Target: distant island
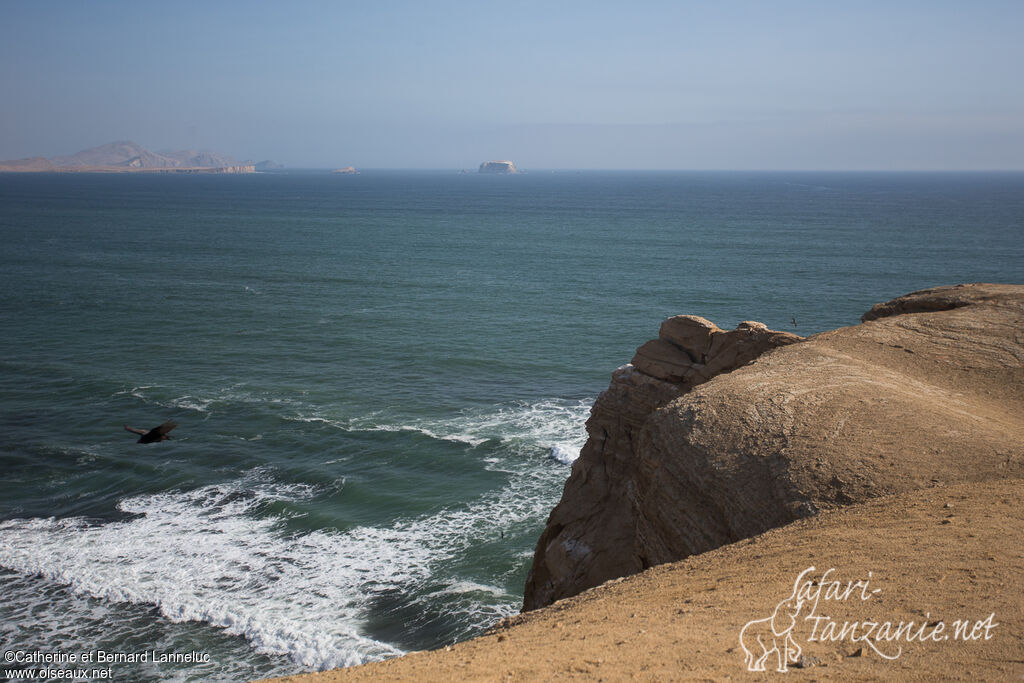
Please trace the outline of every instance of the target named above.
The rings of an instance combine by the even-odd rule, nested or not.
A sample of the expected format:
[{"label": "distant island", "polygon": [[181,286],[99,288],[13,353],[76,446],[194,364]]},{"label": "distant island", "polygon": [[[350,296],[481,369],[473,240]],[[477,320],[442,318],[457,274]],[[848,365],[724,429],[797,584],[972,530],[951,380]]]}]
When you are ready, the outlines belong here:
[{"label": "distant island", "polygon": [[[0,172],[108,172],[227,173],[231,174],[254,173],[257,167],[251,162],[238,162],[229,157],[214,153],[189,150],[154,153],[131,141],[118,141],[81,151],[73,155],[49,158],[36,157],[0,162]],[[261,162],[260,166],[274,162]]]},{"label": "distant island", "polygon": [[331,173],[336,174],[345,174],[352,175],[359,174],[359,171],[352,166],[347,166],[345,167],[336,169]]},{"label": "distant island", "polygon": [[512,161],[504,160],[494,160],[481,163],[479,169],[478,173],[503,174],[513,174],[519,172]]}]

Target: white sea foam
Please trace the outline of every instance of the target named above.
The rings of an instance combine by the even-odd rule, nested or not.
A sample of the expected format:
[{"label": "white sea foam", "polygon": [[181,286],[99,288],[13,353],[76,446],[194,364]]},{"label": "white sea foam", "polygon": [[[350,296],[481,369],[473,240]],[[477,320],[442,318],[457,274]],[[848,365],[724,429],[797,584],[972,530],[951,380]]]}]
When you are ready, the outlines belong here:
[{"label": "white sea foam", "polygon": [[218,400],[275,405],[281,418],[327,425],[347,431],[411,431],[476,447],[490,441],[502,447],[488,450],[483,467],[509,474],[504,487],[475,500],[419,518],[401,519],[386,527],[359,527],[345,531],[320,530],[300,535],[286,533],[282,518],[258,514],[260,505],[271,500],[297,500],[324,493],[322,489],[274,482],[268,471],[256,470],[241,479],[190,491],[133,497],[118,506],[136,518],[97,525],[82,519],[31,519],[0,522],[0,566],[24,574],[34,574],[66,586],[76,595],[154,607],[171,622],[195,621],[221,628],[228,634],[244,637],[257,652],[286,656],[299,665],[313,669],[349,665],[399,654],[400,647],[368,637],[362,626],[375,616],[375,601],[410,600],[430,611],[442,595],[446,613],[465,626],[464,636],[516,611],[519,598],[490,583],[469,582],[456,568],[463,557],[485,543],[498,542],[507,530],[539,524],[551,507],[565,473],[561,468],[536,467],[536,454],[545,452],[563,464],[574,460],[586,437],[583,427],[592,401],[558,399],[504,404],[488,410],[465,411],[444,419],[390,419],[382,413],[351,420],[296,400],[249,395],[235,386],[212,395],[173,398],[165,388],[146,386],[121,392],[148,402],[167,404],[196,399],[196,409],[214,410]]},{"label": "white sea foam", "polygon": [[[387,527],[358,527],[347,531],[321,530],[299,535],[286,533],[281,518],[256,515],[263,502],[311,498],[320,490],[307,485],[276,483],[267,471],[257,469],[241,479],[188,491],[133,497],[118,506],[136,518],[96,525],[83,519],[19,519],[0,523],[0,566],[22,574],[37,575],[69,587],[75,594],[111,601],[154,606],[171,622],[200,621],[244,638],[259,652],[290,657],[295,663],[312,669],[346,666],[402,653],[397,646],[369,638],[360,628],[372,614],[374,598],[421,593],[426,600],[431,592],[446,591],[455,596],[450,609],[472,628],[480,628],[516,610],[517,599],[492,586],[471,583],[446,573],[444,566],[483,543],[496,541],[505,529],[543,519],[560,476],[556,470],[524,467],[504,487],[473,502],[418,518],[400,520]],[[480,592],[491,597],[481,602]]]},{"label": "white sea foam", "polygon": [[153,405],[165,408],[190,410],[208,416],[219,406],[228,406],[240,404],[248,406],[272,405],[300,412],[307,407],[295,397],[282,397],[267,395],[245,389],[244,384],[237,384],[199,393],[195,392],[174,396],[176,392],[173,388],[154,385],[138,386],[116,392],[113,396],[130,396],[148,405]]},{"label": "white sea foam", "polygon": [[580,455],[581,445],[574,443],[559,443],[551,446],[549,453],[552,458],[564,464],[572,464]]},{"label": "white sea foam", "polygon": [[457,433],[444,433],[433,429],[427,424],[417,424],[413,422],[401,424],[375,423],[372,417],[345,421],[334,421],[321,418],[307,418],[307,421],[321,421],[349,431],[407,432],[413,432],[422,434],[432,439],[450,441],[475,446],[485,443],[488,439]]},{"label": "white sea foam", "polygon": [[388,421],[387,416],[380,413],[349,421],[343,425],[345,429],[369,431],[414,431],[430,437],[478,446],[489,441],[498,440],[517,450],[523,448],[542,448],[558,461],[568,464],[576,459],[586,439],[585,425],[593,400],[548,399],[532,403],[516,402],[486,410],[464,411],[450,418],[413,421]]},{"label": "white sea foam", "polygon": [[429,594],[430,597],[435,597],[451,595],[461,595],[469,593],[483,593],[498,597],[508,595],[505,591],[498,587],[485,585],[470,581],[460,581]]},{"label": "white sea foam", "polygon": [[117,396],[130,396],[138,399],[145,400],[146,396],[146,391],[155,388],[151,385],[145,385],[141,386],[138,386],[116,392],[112,395]]},{"label": "white sea foam", "polygon": [[418,561],[414,556],[403,563],[402,552],[387,543],[371,548],[376,530],[357,530],[351,534],[316,532],[292,539],[280,532],[280,519],[255,517],[252,510],[267,500],[296,499],[311,496],[311,486],[270,484],[257,475],[243,480],[182,493],[169,493],[125,499],[119,508],[141,516],[126,521],[93,526],[80,519],[27,519],[0,523],[0,565],[23,574],[37,574],[70,587],[76,593],[111,601],[153,605],[172,622],[197,621],[223,628],[229,634],[243,636],[260,652],[287,656],[300,665],[315,668],[346,666],[401,653],[398,649],[363,636],[358,631],[361,614],[361,589],[366,580],[396,584],[408,579]]},{"label": "white sea foam", "polygon": [[381,411],[356,418],[334,414],[328,409],[308,404],[295,397],[273,397],[247,391],[242,385],[233,385],[205,395],[188,394],[176,397],[164,397],[168,390],[155,386],[140,386],[118,392],[114,395],[127,395],[161,407],[192,410],[208,416],[219,404],[237,404],[273,406],[281,419],[312,424],[322,424],[346,431],[417,432],[432,439],[448,441],[476,447],[493,440],[500,441],[516,449],[523,447],[545,450],[555,460],[567,464],[574,462],[586,440],[584,425],[594,400],[547,399],[534,402],[512,402],[487,409],[465,410],[451,417],[439,418],[404,418]]},{"label": "white sea foam", "polygon": [[[32,651],[59,652],[81,652],[100,643],[145,643],[153,650],[160,652],[183,651],[195,646],[194,633],[170,623],[155,630],[150,610],[145,606],[118,605],[86,595],[76,594],[55,582],[44,578],[0,570],[0,642]],[[250,650],[245,642],[225,637],[212,643],[208,639],[200,648],[212,655],[212,663],[171,669],[150,664],[134,669],[130,666],[117,666],[115,680],[142,679],[173,683],[250,680],[255,673]],[[283,676],[297,672],[295,663],[285,658],[276,658],[258,665],[259,677]]]},{"label": "white sea foam", "polygon": [[194,411],[201,413],[205,413],[209,412],[210,405],[214,402],[214,398],[200,398],[189,395],[186,395],[169,400],[168,404],[170,407]]}]

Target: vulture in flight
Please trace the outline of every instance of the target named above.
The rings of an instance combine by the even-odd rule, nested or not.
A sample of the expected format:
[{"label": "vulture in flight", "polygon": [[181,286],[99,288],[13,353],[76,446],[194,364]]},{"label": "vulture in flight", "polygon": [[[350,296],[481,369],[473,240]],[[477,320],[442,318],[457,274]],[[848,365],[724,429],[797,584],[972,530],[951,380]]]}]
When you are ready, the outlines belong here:
[{"label": "vulture in flight", "polygon": [[142,429],[135,428],[124,425],[126,431],[140,435],[140,437],[137,442],[145,444],[163,441],[171,438],[169,434],[178,424],[168,421],[160,425],[147,431]]}]

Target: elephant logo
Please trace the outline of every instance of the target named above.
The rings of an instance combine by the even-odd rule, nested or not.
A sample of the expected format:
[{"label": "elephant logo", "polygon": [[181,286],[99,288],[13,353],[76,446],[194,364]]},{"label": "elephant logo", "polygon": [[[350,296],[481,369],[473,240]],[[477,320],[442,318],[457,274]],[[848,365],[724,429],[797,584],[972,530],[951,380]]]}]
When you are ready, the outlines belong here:
[{"label": "elephant logo", "polygon": [[797,616],[806,601],[798,597],[798,589],[805,570],[795,584],[792,595],[778,603],[770,617],[750,621],[741,629],[739,641],[745,655],[745,661],[748,671],[754,672],[765,671],[768,659],[774,652],[776,656],[777,672],[787,672],[789,662],[795,663],[799,661],[802,649],[792,636],[792,632],[796,625]]}]

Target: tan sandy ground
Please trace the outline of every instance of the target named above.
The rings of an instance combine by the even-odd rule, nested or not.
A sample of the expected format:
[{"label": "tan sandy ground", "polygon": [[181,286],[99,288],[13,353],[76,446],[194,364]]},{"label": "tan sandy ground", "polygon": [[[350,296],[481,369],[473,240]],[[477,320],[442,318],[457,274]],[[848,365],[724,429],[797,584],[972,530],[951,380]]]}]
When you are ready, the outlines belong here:
[{"label": "tan sandy ground", "polygon": [[[336,681],[391,680],[425,681],[580,680],[756,680],[784,676],[792,680],[1024,680],[1024,479],[927,489],[828,512],[725,547],[609,583],[537,611],[515,617],[494,633],[450,647],[348,669],[280,678],[281,682],[325,683]],[[780,602],[793,594],[797,575],[813,565],[816,580],[829,568],[836,568],[828,578],[841,582],[868,580],[868,588],[841,600],[804,601],[800,614],[830,619],[799,619],[791,637],[801,647],[805,668],[790,667],[786,674],[775,673],[776,656],[769,656],[767,673],[747,673],[739,637],[747,621],[769,617]],[[832,642],[810,641],[815,622],[820,635],[831,621],[834,629],[849,621],[914,622],[909,643],[905,635],[898,643],[870,639],[882,652],[899,658],[885,660],[866,642],[853,642],[863,631]],[[967,638],[954,630],[957,621],[968,621]],[[919,630],[926,623],[924,634],[939,640],[923,642]]]}]

